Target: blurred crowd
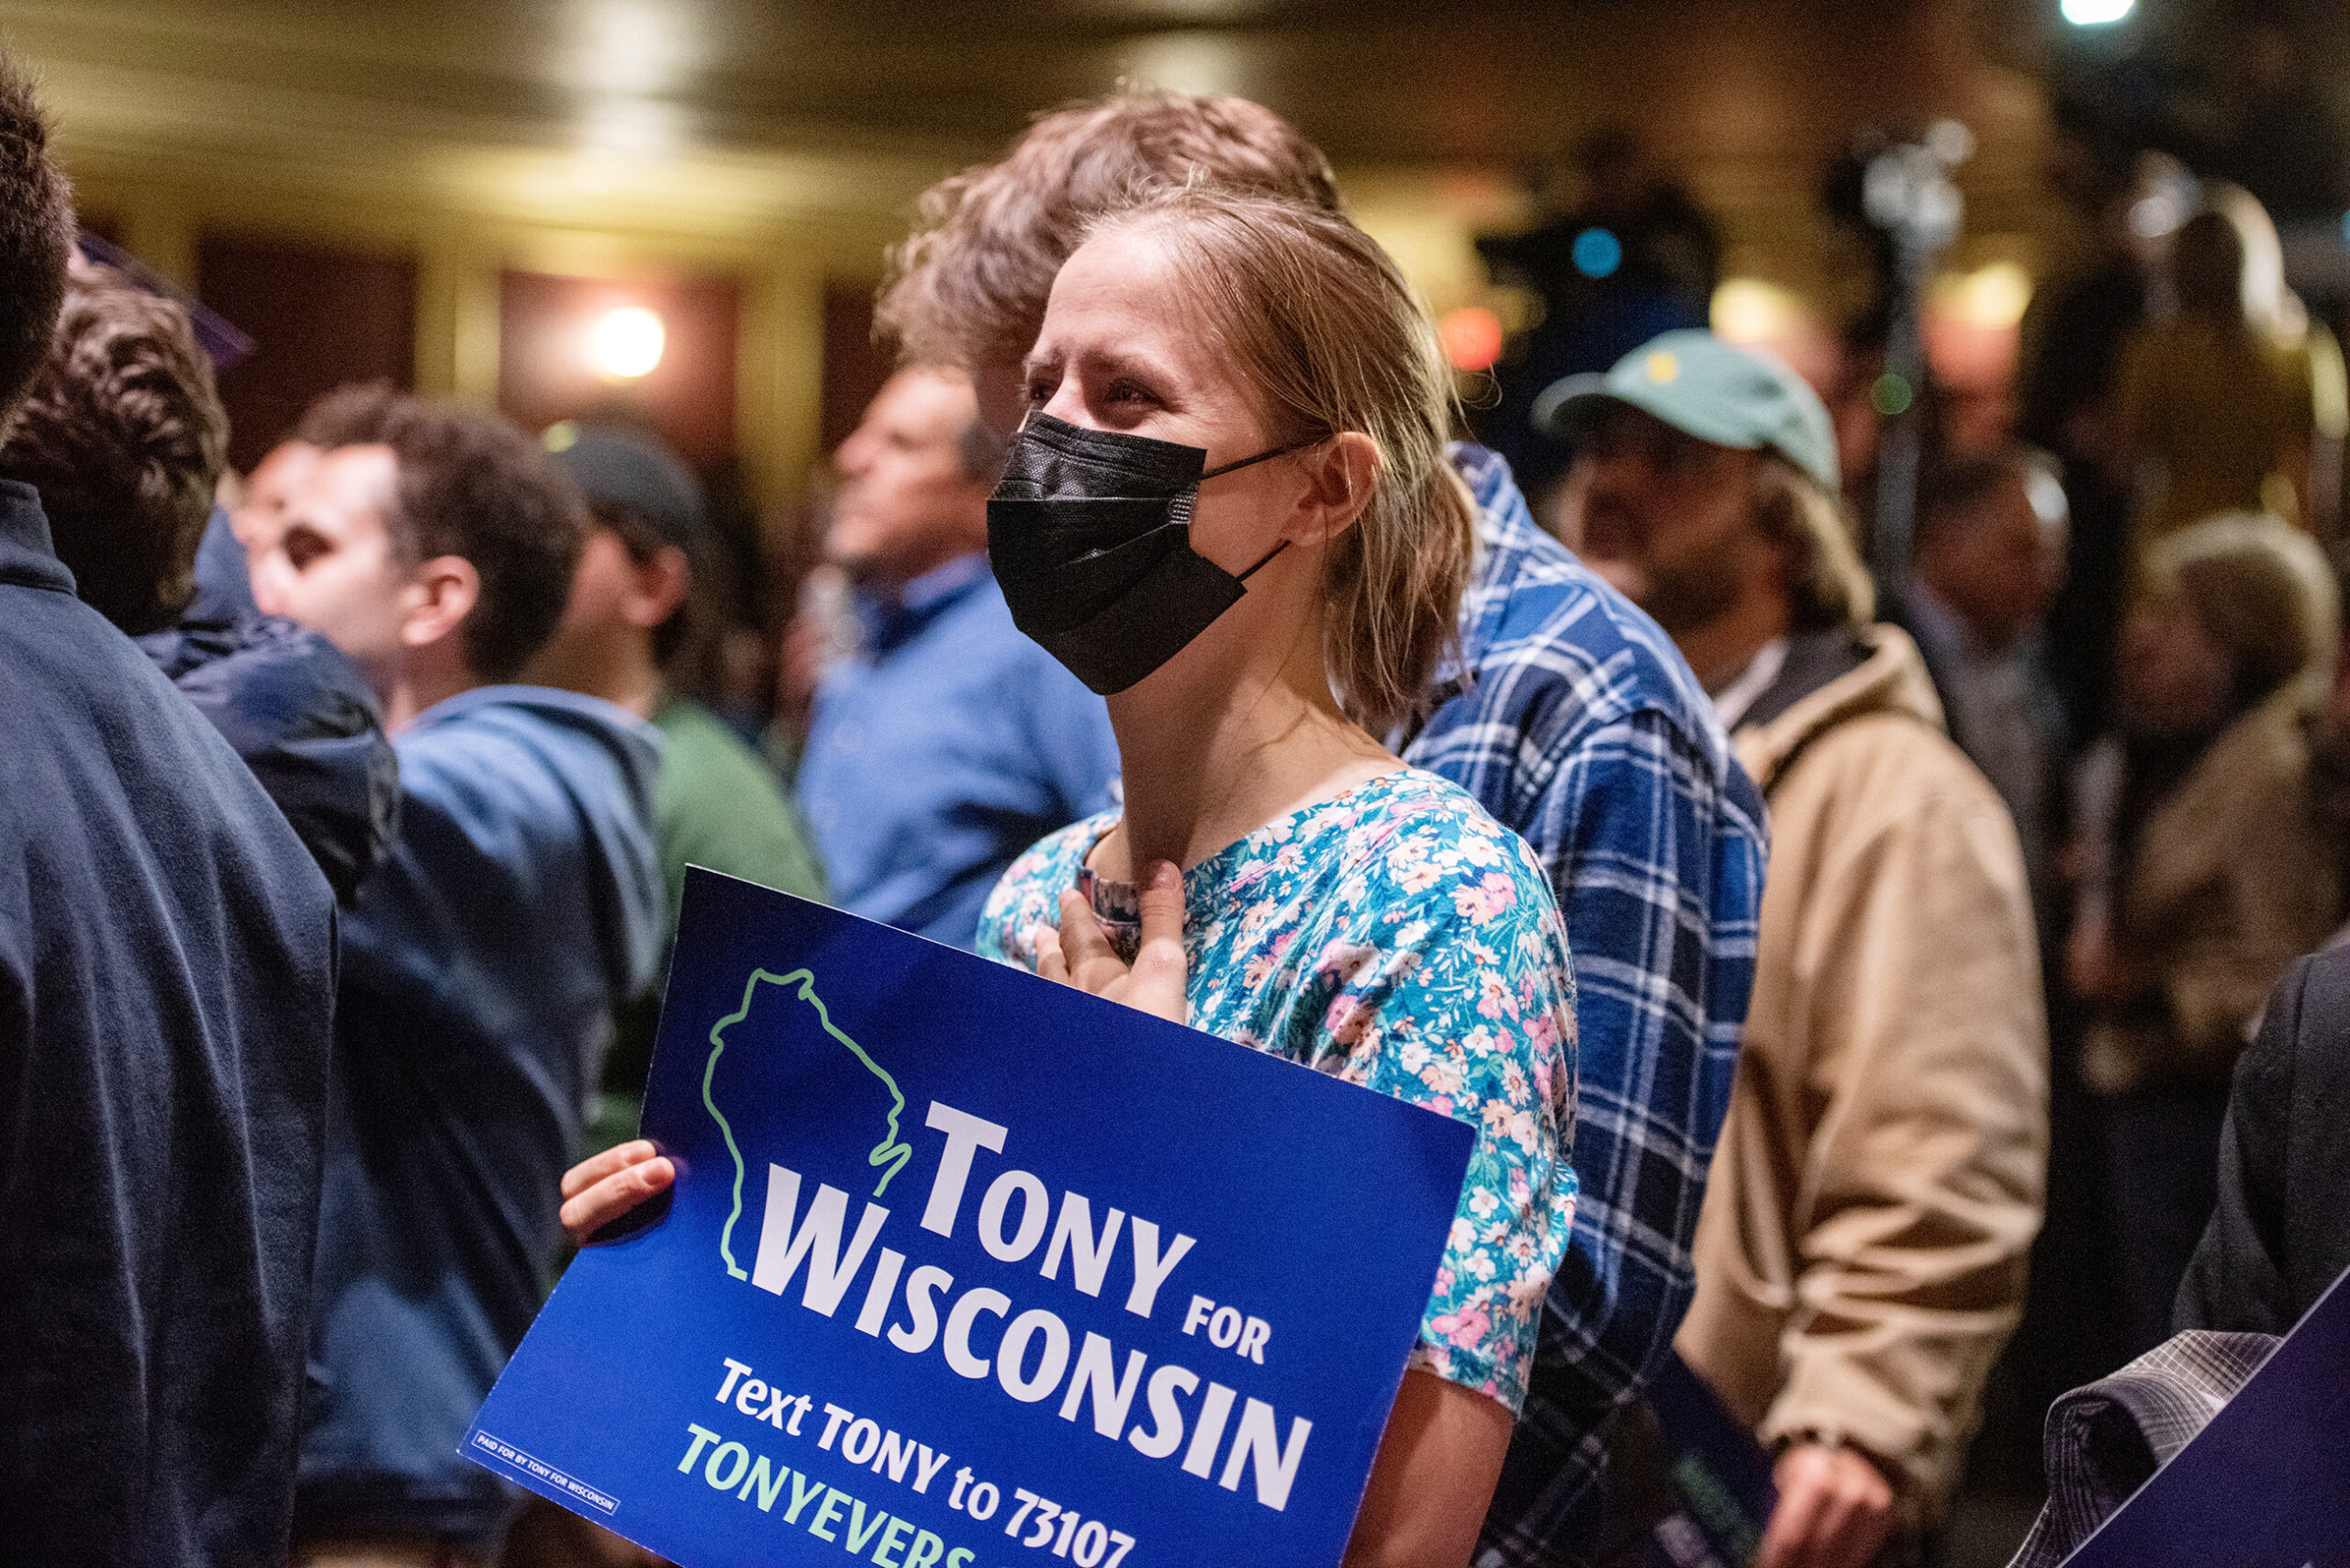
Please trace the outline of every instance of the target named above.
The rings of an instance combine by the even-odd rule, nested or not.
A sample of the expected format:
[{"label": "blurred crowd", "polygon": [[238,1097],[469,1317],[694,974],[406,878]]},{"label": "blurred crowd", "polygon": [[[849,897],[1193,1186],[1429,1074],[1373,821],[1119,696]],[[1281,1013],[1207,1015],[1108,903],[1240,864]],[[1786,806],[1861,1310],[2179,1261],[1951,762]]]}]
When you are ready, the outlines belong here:
[{"label": "blurred crowd", "polygon": [[[1459,559],[1396,519],[1326,575],[1308,717],[1522,841],[1526,892],[1567,1024],[1523,1047],[1573,1102],[1535,1115],[1568,1173],[1511,1237],[1538,1287],[1476,1397],[1503,1414],[1490,1456],[1414,1482],[1460,1514],[1372,1488],[1351,1562],[1606,1562],[1646,1521],[1638,1413],[1658,1368],[1685,1361],[1771,1457],[1780,1497],[1756,1559],[1772,1566],[1928,1562],[1983,1421],[2032,1469],[2047,1403],[2191,1329],[2283,1332],[2350,1258],[2340,1130],[2295,1131],[2344,1081],[2350,698],[2341,612],[2344,356],[2322,317],[2287,289],[2277,231],[2252,194],[2161,155],[2081,146],[2068,184],[2099,242],[2033,303],[2015,419],[1874,400],[1889,324],[1857,324],[1827,386],[1707,328],[1721,249],[1704,213],[1623,134],[1595,140],[1551,218],[1481,249],[1542,307],[1453,431],[1414,426],[1402,368],[1348,405],[1308,375],[1336,356],[1249,250],[1309,258],[1371,300],[1393,269],[1352,227],[1321,154],[1273,114],[1240,100],[1132,93],[1044,117],[1000,161],[943,182],[892,258],[878,320],[901,364],[837,452],[810,521],[745,560],[697,478],[650,429],[606,417],[524,432],[493,414],[366,385],[328,395],[247,475],[226,470],[227,424],[185,303],[83,257],[39,111],[12,67],[0,106],[0,1512],[25,1562],[630,1563],[643,1555],[457,1458],[461,1437],[567,1252],[670,1177],[634,1133],[685,868],[698,864],[1083,985],[1068,908],[1099,913],[1122,991],[1145,962],[1100,886],[1151,887],[1141,848],[1086,858],[1122,812],[1160,811],[1166,787],[1133,704],[1229,607],[1288,594],[1295,539],[1211,561],[1184,497],[1225,473],[1360,433],[1366,476],[1410,467]],[[1198,237],[1248,372],[1303,430],[1186,470],[1077,400],[1080,319],[1056,275],[1158,225]],[[1893,559],[1873,524],[1885,431],[1906,417],[1923,435],[1909,548]],[[1047,561],[1028,526],[1080,532],[1147,511],[1151,525]],[[1394,329],[1399,366],[1435,338],[1400,290],[1359,340]],[[1068,883],[1038,884],[1070,824],[1092,822]],[[1377,1041],[1341,1022],[1332,1071]],[[1332,457],[1326,489],[1377,488]]]}]

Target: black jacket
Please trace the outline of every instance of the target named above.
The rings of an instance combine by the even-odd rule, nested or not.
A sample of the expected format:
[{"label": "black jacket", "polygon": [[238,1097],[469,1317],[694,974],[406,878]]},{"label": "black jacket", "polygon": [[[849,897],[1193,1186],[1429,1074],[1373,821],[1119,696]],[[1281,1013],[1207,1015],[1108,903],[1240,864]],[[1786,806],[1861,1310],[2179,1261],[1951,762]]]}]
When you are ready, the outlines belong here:
[{"label": "black jacket", "polygon": [[2286,1334],[2350,1262],[2350,948],[2297,960],[2273,991],[2257,1040],[2238,1058],[2220,1157],[2218,1205],[2181,1286],[2175,1310],[2175,1327]]}]

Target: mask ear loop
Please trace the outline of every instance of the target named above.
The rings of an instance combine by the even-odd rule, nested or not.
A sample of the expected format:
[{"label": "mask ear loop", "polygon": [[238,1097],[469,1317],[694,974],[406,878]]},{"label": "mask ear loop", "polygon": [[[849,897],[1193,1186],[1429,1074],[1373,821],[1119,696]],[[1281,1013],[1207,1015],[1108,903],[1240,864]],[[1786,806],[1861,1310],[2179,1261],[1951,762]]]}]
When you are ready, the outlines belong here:
[{"label": "mask ear loop", "polygon": [[1201,482],[1267,461],[1301,451],[1329,438],[1310,438],[1310,439],[1287,445],[1274,448],[1203,473],[1201,476]]},{"label": "mask ear loop", "polygon": [[[1329,438],[1314,438],[1269,450],[1257,455],[1237,461],[1203,474],[1202,481],[1300,451],[1317,444]],[[1289,546],[1291,541],[1283,540],[1255,563],[1237,575],[1236,580],[1244,583]]]},{"label": "mask ear loop", "polygon": [[1291,542],[1284,538],[1257,562],[1237,576],[1237,580],[1244,583],[1289,546]]}]

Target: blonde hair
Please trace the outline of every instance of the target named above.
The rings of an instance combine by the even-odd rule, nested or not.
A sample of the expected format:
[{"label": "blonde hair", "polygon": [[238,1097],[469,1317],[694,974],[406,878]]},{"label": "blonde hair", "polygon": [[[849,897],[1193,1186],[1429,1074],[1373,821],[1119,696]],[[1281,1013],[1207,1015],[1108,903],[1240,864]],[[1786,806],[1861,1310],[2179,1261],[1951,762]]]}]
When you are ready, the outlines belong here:
[{"label": "blonde hair", "polygon": [[1035,340],[1055,276],[1091,219],[1130,205],[1148,189],[1192,181],[1339,210],[1336,182],[1321,152],[1281,118],[1245,98],[1123,89],[1102,101],[1058,109],[1037,119],[999,162],[965,169],[923,194],[912,232],[889,253],[885,280],[877,300],[877,333],[897,341],[903,363],[957,365],[974,372],[990,364],[1018,362]]},{"label": "blonde hair", "polygon": [[1377,735],[1414,712],[1439,656],[1451,643],[1474,548],[1474,503],[1444,456],[1454,411],[1449,375],[1428,311],[1384,250],[1341,215],[1292,203],[1199,187],[1163,192],[1095,223],[1087,234],[1169,231],[1166,254],[1179,290],[1258,398],[1274,440],[1288,444],[1359,431],[1375,444],[1378,464],[1369,504],[1326,554],[1326,667],[1348,714]]},{"label": "blonde hair", "polygon": [[1838,500],[1814,479],[1774,453],[1765,452],[1757,474],[1753,501],[1757,521],[1765,534],[1788,547],[1793,562],[1789,583],[1792,628],[1798,632],[1853,630],[1868,625],[1874,616],[1874,583],[1861,557],[1847,515]]},{"label": "blonde hair", "polygon": [[2236,512],[2213,515],[2165,537],[2153,547],[2146,559],[2146,588],[2156,596],[2180,598],[2207,630],[2233,657],[2240,670],[2241,697],[2257,699],[2298,679],[2319,692],[2329,683],[2338,649],[2339,595],[2335,578],[2321,547],[2308,534],[2271,513]]}]

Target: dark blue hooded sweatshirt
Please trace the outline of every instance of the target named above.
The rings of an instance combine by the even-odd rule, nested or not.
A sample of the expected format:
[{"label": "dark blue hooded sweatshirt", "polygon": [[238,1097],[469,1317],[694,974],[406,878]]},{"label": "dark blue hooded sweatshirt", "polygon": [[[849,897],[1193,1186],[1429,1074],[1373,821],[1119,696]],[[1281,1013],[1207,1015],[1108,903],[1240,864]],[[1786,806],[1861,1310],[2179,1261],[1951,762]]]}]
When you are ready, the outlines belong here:
[{"label": "dark blue hooded sweatshirt", "polygon": [[215,510],[195,563],[196,596],[175,628],[140,638],[140,644],[242,757],[304,842],[346,907],[397,835],[397,762],[374,700],[358,668],[324,637],[284,619],[262,616],[252,597],[246,557],[221,512]]},{"label": "dark blue hooded sweatshirt", "polygon": [[32,488],[0,481],[0,1559],[13,1564],[263,1564],[285,1561],[299,1419],[334,994],[335,903],[324,877],[245,765],[129,639],[77,598]]},{"label": "dark blue hooded sweatshirt", "polygon": [[650,819],[658,737],[626,711],[591,698],[535,687],[493,685],[435,704],[397,738],[402,798],[399,838],[346,916],[313,1325],[319,1392],[303,1449],[296,1528],[306,1538],[430,1534],[482,1540],[498,1529],[508,1500],[500,1483],[458,1455],[463,1433],[541,1303],[558,1232],[559,1177],[575,1157],[615,1007],[651,979],[666,902]]}]

